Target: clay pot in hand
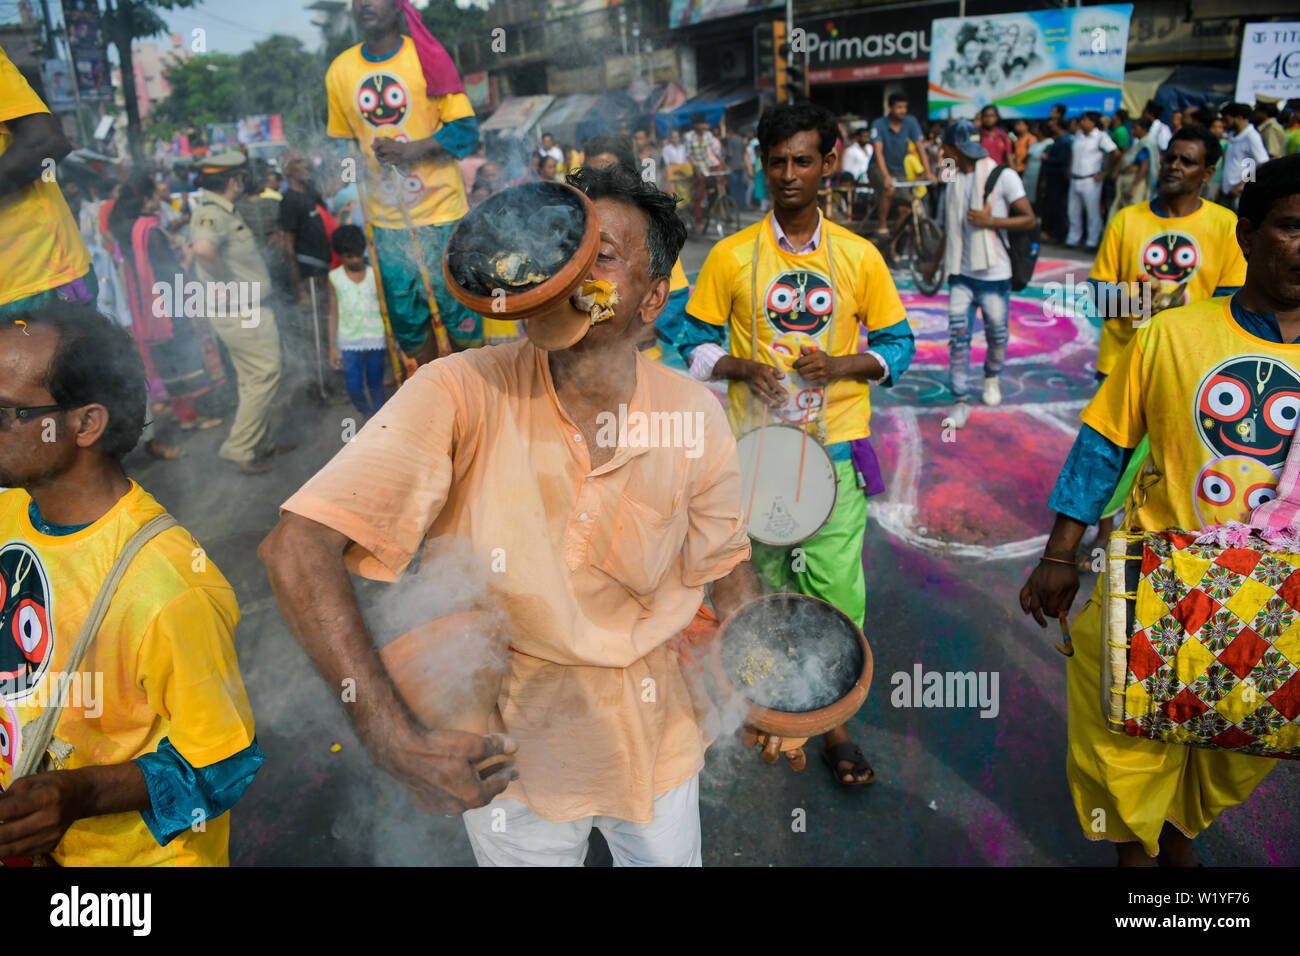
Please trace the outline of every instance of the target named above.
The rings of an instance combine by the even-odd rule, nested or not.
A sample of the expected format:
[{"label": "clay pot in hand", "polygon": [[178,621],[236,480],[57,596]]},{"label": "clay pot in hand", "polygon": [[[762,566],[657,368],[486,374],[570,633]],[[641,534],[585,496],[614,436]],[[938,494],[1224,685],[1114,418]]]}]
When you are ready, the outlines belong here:
[{"label": "clay pot in hand", "polygon": [[443,255],[443,280],[453,297],[477,314],[499,319],[525,321],[529,338],[540,347],[551,350],[567,348],[582,339],[590,325],[590,315],[572,305],[570,299],[589,276],[599,248],[599,232],[594,205],[582,192],[564,183],[536,182],[512,187],[493,194],[473,208],[454,228]]},{"label": "clay pot in hand", "polygon": [[[746,724],[765,735],[782,737],[781,751],[798,749],[806,739],[826,732],[848,721],[865,702],[873,674],[873,657],[868,643],[855,622],[829,603],[806,595],[785,593],[765,595],[742,606],[723,625],[711,656],[716,687],[724,696],[739,695],[747,704]],[[772,672],[749,684],[743,674],[755,655],[763,657],[765,652],[778,662]],[[777,706],[783,687],[777,682],[785,668],[790,671],[790,692],[817,704],[809,709],[796,708],[793,704]],[[811,685],[800,676],[812,673]],[[783,660],[787,648],[793,653]]]},{"label": "clay pot in hand", "polygon": [[503,730],[496,705],[510,656],[498,617],[486,612],[468,611],[442,617],[403,634],[380,650],[381,658],[406,706],[423,725],[434,730],[453,730],[480,735]]}]

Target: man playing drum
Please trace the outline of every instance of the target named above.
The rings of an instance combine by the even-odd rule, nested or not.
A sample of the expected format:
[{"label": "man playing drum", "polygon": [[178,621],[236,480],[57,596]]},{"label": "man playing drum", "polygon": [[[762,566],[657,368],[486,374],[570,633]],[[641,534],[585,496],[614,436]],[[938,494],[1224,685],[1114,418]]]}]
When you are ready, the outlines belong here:
[{"label": "man playing drum", "polygon": [[[1242,196],[1235,236],[1248,263],[1243,288],[1235,294],[1165,311],[1134,333],[1093,401],[1082,412],[1083,425],[1048,503],[1058,513],[1043,557],[1020,592],[1021,607],[1041,625],[1068,610],[1079,588],[1074,553],[1087,526],[1098,518],[1139,442],[1148,437],[1156,480],[1140,479],[1145,496],[1130,518],[1145,530],[1197,529],[1239,519],[1272,493],[1296,428],[1300,397],[1300,155],[1265,163]],[[1079,822],[1086,838],[1115,841],[1122,865],[1195,865],[1191,839],[1207,829],[1221,811],[1243,803],[1273,766],[1272,759],[1163,743],[1109,732],[1100,712],[1102,579],[1071,627],[1075,652],[1068,663],[1068,778]],[[1295,704],[1274,701],[1284,711]]]},{"label": "man playing drum", "polygon": [[[694,619],[707,586],[720,619],[760,593],[740,510],[741,480],[735,444],[716,400],[707,390],[639,354],[636,339],[661,312],[669,296],[669,273],[686,235],[670,197],[618,165],[581,171],[569,179],[593,200],[600,229],[594,278],[617,284],[613,316],[589,327],[570,347],[544,339],[547,329],[529,326],[529,337],[513,343],[458,353],[422,367],[342,451],[285,504],[281,522],[260,548],[277,595],[295,634],[329,682],[357,681],[350,715],[377,765],[402,780],[424,809],[463,816],[479,864],[582,865],[592,825],[601,827],[617,864],[701,865],[698,776],[711,735],[700,725],[672,639]],[[423,727],[407,712],[375,651],[346,571],[395,581],[427,539],[432,553],[461,542],[482,558],[489,599],[510,621],[510,665],[498,707],[508,738]],[[689,447],[610,436],[604,422],[669,413],[699,424]],[[517,775],[508,764],[481,780],[473,763],[517,747]],[[494,550],[505,562],[487,571]]]},{"label": "man playing drum", "polygon": [[[1173,137],[1159,161],[1158,193],[1151,201],[1127,206],[1109,222],[1088,279],[1102,326],[1096,376],[1102,380],[1118,366],[1119,358],[1143,315],[1213,297],[1229,295],[1240,289],[1246,266],[1234,237],[1237,217],[1223,206],[1201,199],[1200,189],[1211,179],[1221,152],[1216,138],[1202,126],[1183,126]],[[1145,456],[1140,449],[1101,515],[1097,542],[1104,548],[1117,514]],[[1129,291],[1140,283],[1150,283],[1150,299],[1134,301]]]},{"label": "man playing drum", "polygon": [[[764,169],[775,210],[757,224],[719,242],[707,257],[688,305],[680,347],[697,379],[729,378],[729,419],[737,435],[770,421],[795,425],[825,444],[837,471],[839,491],[834,510],[824,527],[794,550],[754,544],[754,564],[770,585],[824,599],[862,626],[866,603],[862,553],[866,516],[865,496],[885,490],[869,439],[869,381],[889,387],[908,368],[916,349],[899,295],[881,256],[870,242],[823,218],[818,208],[818,184],[836,168],[836,121],[826,110],[809,104],[779,106],[765,113],[756,130]],[[875,775],[843,725],[827,734],[825,756],[839,782],[849,786],[870,783]],[[867,330],[871,350],[859,355],[859,329]],[[722,345],[730,332],[730,355]]]}]

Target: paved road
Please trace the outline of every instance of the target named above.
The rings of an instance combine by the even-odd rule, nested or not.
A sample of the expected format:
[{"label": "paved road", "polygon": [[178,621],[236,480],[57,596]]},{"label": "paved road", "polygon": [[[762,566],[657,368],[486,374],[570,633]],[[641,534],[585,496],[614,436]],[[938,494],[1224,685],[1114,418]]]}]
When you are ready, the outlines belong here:
[{"label": "paved road", "polygon": [[[876,658],[874,691],[850,727],[877,769],[878,782],[864,790],[841,790],[814,755],[803,773],[765,766],[730,738],[712,749],[700,789],[707,864],[1112,864],[1113,852],[1080,836],[1064,781],[1065,695],[1063,659],[1017,608],[1016,595],[1051,520],[1044,503],[1077,424],[1077,411],[1093,391],[1094,330],[1044,316],[1036,292],[1015,301],[1003,407],[976,407],[969,428],[944,442],[945,296],[928,299],[903,290],[921,346],[916,364],[893,392],[873,392],[873,434],[885,468],[888,491],[870,502],[867,542],[868,634]],[[304,400],[300,378],[286,407],[285,431],[301,444],[266,477],[237,477],[214,458],[223,430],[178,438],[190,454],[178,462],[150,463],[137,454],[127,461],[132,473],[195,533],[236,589],[244,613],[236,641],[268,762],[234,814],[232,861],[238,864],[470,864],[472,859],[460,822],[421,816],[400,786],[371,767],[337,703],[286,630],[253,549],[275,520],[278,505],[343,444],[350,405],[316,406]],[[1201,842],[1207,864],[1293,865],[1300,861],[1300,829],[1292,825],[1300,800],[1300,769],[1283,763],[1246,805],[1228,813]],[[891,706],[891,676],[917,669],[997,675],[997,716],[970,709],[912,709]],[[1039,282],[1087,268],[1047,250]],[[391,590],[361,581],[362,600],[376,617],[392,603]],[[693,277],[708,250],[706,243],[690,241],[682,260]]]}]

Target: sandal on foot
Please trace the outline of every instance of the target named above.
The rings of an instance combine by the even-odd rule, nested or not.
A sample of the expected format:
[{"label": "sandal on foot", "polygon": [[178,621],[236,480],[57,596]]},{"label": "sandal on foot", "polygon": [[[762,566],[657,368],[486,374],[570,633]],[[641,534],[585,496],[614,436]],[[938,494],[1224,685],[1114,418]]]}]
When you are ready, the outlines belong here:
[{"label": "sandal on foot", "polygon": [[[837,783],[844,787],[856,787],[869,785],[875,781],[874,771],[869,764],[856,743],[852,741],[844,741],[823,749],[822,758],[829,768]],[[847,773],[855,777],[865,770],[870,774],[867,780],[848,782],[843,779],[845,773],[838,770],[838,764],[851,761],[852,767]]]},{"label": "sandal on foot", "polygon": [[186,455],[186,450],[177,447],[162,445],[155,441],[151,441],[145,444],[145,451],[155,460],[174,460]]}]

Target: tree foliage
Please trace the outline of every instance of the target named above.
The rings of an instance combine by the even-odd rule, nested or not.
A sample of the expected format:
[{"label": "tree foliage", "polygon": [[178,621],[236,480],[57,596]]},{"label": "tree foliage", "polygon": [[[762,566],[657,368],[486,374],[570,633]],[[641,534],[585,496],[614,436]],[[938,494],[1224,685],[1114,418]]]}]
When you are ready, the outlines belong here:
[{"label": "tree foliage", "polygon": [[239,58],[225,54],[210,54],[183,60],[174,58],[163,72],[171,90],[168,96],[154,106],[150,114],[150,134],[161,137],[173,132],[201,129],[212,123],[227,123],[235,120],[242,95]]},{"label": "tree foliage", "polygon": [[212,123],[230,123],[248,115],[281,114],[286,133],[318,133],[324,130],[325,115],[324,70],[320,57],[306,50],[298,39],[275,34],[238,56],[217,54],[195,57],[186,61],[173,60],[164,72],[171,89],[170,94],[153,108],[150,134],[162,138],[191,129],[203,129]]}]

